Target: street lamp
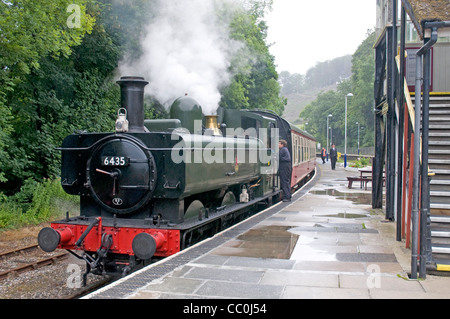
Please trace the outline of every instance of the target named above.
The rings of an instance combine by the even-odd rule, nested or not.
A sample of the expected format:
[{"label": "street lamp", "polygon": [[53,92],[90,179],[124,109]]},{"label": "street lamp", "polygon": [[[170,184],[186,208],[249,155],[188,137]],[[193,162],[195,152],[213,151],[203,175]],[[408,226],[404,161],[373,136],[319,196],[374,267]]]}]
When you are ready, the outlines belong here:
[{"label": "street lamp", "polygon": [[358,127],[358,157],[360,154],[360,123],[358,122],[356,122],[356,124]]},{"label": "street lamp", "polygon": [[326,148],[327,160],[328,162],[328,157],[329,141],[329,119],[334,115],[330,114],[327,117],[327,141]]},{"label": "street lamp", "polygon": [[348,93],[345,98],[345,149],[344,164],[344,168],[348,167],[347,166],[347,111],[348,97],[352,97],[355,96],[351,93]]}]

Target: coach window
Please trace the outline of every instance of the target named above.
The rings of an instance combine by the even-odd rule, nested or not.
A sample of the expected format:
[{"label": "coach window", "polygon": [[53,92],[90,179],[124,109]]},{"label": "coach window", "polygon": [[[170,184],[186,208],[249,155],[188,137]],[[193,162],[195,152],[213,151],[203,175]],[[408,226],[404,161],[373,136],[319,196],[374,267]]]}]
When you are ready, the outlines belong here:
[{"label": "coach window", "polygon": [[299,151],[300,155],[300,163],[304,162],[303,161],[303,137],[300,137],[300,147]]},{"label": "coach window", "polygon": [[304,157],[304,161],[305,163],[308,159],[308,153],[309,155],[308,148],[308,141],[305,137],[304,139],[304,149],[305,153]]},{"label": "coach window", "polygon": [[297,142],[295,136],[292,136],[292,164],[294,164],[295,166],[296,160],[296,156]]},{"label": "coach window", "polygon": [[307,156],[305,160],[308,161],[309,161],[310,157],[310,141],[308,140],[306,140]]},{"label": "coach window", "polygon": [[298,137],[299,145],[297,153],[298,159],[298,161],[299,165],[302,161],[301,151],[302,147],[301,142],[302,144],[301,139],[301,137]]}]

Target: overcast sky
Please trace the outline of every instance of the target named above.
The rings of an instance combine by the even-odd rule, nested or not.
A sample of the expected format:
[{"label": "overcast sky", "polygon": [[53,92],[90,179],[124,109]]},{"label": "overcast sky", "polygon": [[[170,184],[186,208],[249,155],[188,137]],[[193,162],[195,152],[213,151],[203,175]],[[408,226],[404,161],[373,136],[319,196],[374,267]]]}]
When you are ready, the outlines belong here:
[{"label": "overcast sky", "polygon": [[269,26],[268,35],[268,43],[274,43],[270,50],[275,57],[278,72],[285,71],[296,73],[305,74],[308,69],[314,66],[318,63],[348,54],[353,54],[358,47],[366,37],[367,30],[375,28],[376,20],[376,0],[368,0],[274,0],[273,11],[266,15],[266,20]]}]

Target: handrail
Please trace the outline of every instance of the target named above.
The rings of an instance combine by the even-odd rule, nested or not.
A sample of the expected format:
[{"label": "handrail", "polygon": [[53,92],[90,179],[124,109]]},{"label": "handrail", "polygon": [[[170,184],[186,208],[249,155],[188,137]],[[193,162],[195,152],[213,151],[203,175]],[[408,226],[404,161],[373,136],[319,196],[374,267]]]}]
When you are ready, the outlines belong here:
[{"label": "handrail", "polygon": [[[410,91],[409,91],[407,83],[406,78],[404,78],[404,94],[406,101],[407,106],[412,129],[412,132],[415,132],[415,106],[412,101]],[[422,137],[420,137],[420,150],[419,148],[420,156],[420,164],[422,161],[422,156],[421,156],[423,148],[422,145]],[[396,60],[397,68],[398,68],[400,73],[400,57],[398,54],[395,59]],[[430,171],[429,167],[428,166],[428,171]],[[419,129],[419,135],[420,133],[420,127]]]},{"label": "handrail", "polygon": [[[407,82],[405,77],[404,82],[404,94],[406,101],[406,102],[408,109],[409,116],[411,120],[412,127],[412,131],[415,132],[415,113],[414,108],[411,97]],[[400,57],[398,54],[395,59],[396,61],[397,67],[400,73]]]}]

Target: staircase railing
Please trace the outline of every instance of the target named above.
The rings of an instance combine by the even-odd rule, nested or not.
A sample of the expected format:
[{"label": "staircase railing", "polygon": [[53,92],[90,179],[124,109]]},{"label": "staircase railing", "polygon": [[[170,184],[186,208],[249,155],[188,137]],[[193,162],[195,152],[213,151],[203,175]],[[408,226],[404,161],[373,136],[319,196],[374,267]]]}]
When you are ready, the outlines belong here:
[{"label": "staircase railing", "polygon": [[[401,234],[406,243],[406,248],[410,248],[411,240],[411,218],[412,204],[413,176],[414,156],[414,149],[415,119],[415,110],[407,83],[406,78],[404,78],[404,90],[405,104],[403,108],[399,107],[399,112],[404,112],[404,118],[403,155],[403,172],[402,176],[403,178],[402,185],[404,185],[402,189],[402,225]],[[396,62],[400,74],[400,56],[396,56]]]}]

